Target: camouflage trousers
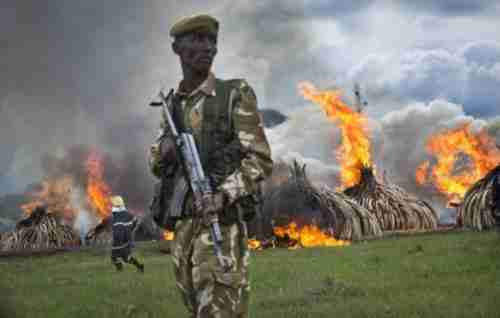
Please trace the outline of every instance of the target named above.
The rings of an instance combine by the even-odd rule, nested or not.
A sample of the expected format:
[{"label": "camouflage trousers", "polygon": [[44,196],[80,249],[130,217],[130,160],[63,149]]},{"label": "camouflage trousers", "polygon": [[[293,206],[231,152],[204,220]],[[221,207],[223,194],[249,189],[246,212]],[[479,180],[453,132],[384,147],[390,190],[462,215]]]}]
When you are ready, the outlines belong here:
[{"label": "camouflage trousers", "polygon": [[198,219],[187,218],[177,222],[175,229],[175,235],[172,247],[172,254],[175,270],[176,283],[185,304],[192,317],[201,318],[248,318],[249,295],[250,287],[248,273],[249,253],[247,243],[247,231],[241,227],[247,225],[242,222],[226,225],[221,225],[221,231],[224,241],[222,245],[222,253],[231,263],[231,270],[224,273],[221,268],[214,253],[213,245],[209,232],[209,228],[200,224]]}]

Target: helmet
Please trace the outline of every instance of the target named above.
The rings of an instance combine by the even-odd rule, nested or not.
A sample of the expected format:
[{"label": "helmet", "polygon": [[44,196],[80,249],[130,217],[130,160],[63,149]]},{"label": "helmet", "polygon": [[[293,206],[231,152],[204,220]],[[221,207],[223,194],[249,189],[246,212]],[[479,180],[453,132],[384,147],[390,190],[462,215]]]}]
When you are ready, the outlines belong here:
[{"label": "helmet", "polygon": [[125,204],[123,198],[120,196],[112,196],[110,200],[111,200],[112,207],[117,208],[125,208]]}]

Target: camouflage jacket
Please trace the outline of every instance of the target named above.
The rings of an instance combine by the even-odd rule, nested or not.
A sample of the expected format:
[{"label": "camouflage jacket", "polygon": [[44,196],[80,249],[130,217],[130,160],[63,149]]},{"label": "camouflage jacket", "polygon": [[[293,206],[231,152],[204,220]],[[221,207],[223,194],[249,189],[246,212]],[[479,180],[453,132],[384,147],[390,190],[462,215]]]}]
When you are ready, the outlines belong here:
[{"label": "camouflage jacket", "polygon": [[[258,183],[271,173],[272,163],[270,148],[266,138],[257,106],[257,100],[252,88],[243,80],[229,80],[225,81],[215,78],[212,74],[195,90],[190,95],[184,94],[179,88],[175,94],[172,113],[177,127],[181,130],[187,130],[191,131],[195,139],[200,155],[203,167],[210,178],[214,188],[225,193],[230,205],[240,199],[257,193]],[[159,151],[159,144],[161,140],[157,138],[151,149],[149,163],[151,171],[155,176],[160,177],[163,168],[169,170],[168,174],[173,176],[180,165],[173,163],[163,163]],[[159,137],[163,135],[166,128],[166,118],[161,119]],[[171,132],[165,131],[167,138],[171,136]]]}]

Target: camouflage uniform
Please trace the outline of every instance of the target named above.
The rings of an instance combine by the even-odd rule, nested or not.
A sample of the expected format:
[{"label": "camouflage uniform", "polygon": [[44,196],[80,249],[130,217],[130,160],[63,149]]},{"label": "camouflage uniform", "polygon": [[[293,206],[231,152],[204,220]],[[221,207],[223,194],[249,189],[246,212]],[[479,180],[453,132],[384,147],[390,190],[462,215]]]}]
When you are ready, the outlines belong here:
[{"label": "camouflage uniform", "polygon": [[[175,94],[172,112],[176,126],[193,133],[205,171],[210,179],[215,190],[224,192],[228,200],[228,204],[219,215],[224,241],[222,247],[223,255],[231,261],[231,271],[224,273],[221,269],[215,256],[208,228],[199,217],[191,217],[192,205],[190,196],[186,197],[185,214],[175,225],[175,237],[172,247],[173,260],[177,285],[182,294],[185,304],[193,317],[248,317],[248,299],[250,287],[248,274],[249,254],[247,245],[246,218],[255,212],[253,197],[256,193],[258,182],[271,173],[272,163],[269,147],[258,112],[255,94],[250,86],[243,80],[221,81],[210,74],[200,87],[188,95],[183,93],[180,87]],[[159,178],[163,169],[170,170],[173,178],[180,165],[172,163],[167,165],[162,162],[160,153],[159,140],[151,148],[150,167],[153,174]],[[160,134],[161,136],[166,125],[163,117]],[[213,114],[216,107],[220,109],[219,113]]]}]

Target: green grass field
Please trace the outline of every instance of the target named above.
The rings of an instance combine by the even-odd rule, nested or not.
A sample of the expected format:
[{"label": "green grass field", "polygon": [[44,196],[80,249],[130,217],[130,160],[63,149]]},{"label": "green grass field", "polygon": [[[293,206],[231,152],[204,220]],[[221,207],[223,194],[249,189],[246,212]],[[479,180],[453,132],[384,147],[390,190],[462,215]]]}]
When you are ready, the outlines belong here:
[{"label": "green grass field", "polygon": [[[279,249],[254,252],[252,262],[252,300],[251,313],[253,318],[280,317],[500,317],[500,233],[453,232],[386,238],[382,240],[359,243],[340,248],[317,248],[293,250]],[[85,250],[48,256],[0,258],[0,317],[183,317],[187,316],[175,287],[170,256],[159,253],[158,242],[139,243],[136,254],[146,262],[146,274],[136,273],[134,268],[128,266],[123,273],[115,272],[104,249]]]}]

